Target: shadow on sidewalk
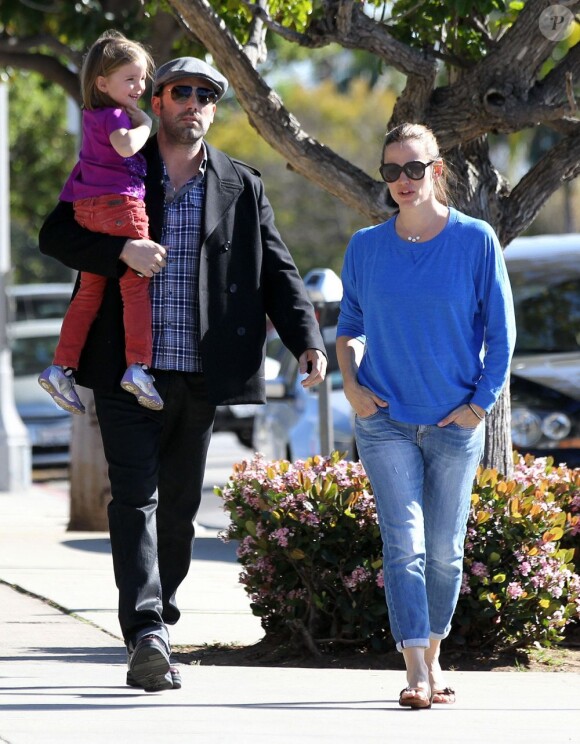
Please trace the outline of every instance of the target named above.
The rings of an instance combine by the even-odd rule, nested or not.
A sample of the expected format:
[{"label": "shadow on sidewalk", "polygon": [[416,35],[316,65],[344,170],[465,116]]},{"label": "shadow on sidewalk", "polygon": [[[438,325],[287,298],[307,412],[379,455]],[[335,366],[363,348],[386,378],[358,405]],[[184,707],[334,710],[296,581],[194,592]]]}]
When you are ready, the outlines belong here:
[{"label": "shadow on sidewalk", "polygon": [[[209,561],[215,561],[231,563],[235,563],[237,559],[236,554],[237,543],[233,542],[227,543],[222,542],[219,538],[199,536],[195,538],[192,554],[192,560]],[[102,554],[111,554],[111,546],[109,538],[83,538],[79,539],[63,540],[62,545],[71,549]]]},{"label": "shadow on sidewalk", "polygon": [[[18,662],[31,661],[35,662],[52,661],[94,664],[126,664],[126,655],[123,645],[112,647],[64,647],[60,646],[30,647],[29,651],[30,655],[18,654]],[[0,662],[14,662],[14,657],[6,657],[0,656]]]}]

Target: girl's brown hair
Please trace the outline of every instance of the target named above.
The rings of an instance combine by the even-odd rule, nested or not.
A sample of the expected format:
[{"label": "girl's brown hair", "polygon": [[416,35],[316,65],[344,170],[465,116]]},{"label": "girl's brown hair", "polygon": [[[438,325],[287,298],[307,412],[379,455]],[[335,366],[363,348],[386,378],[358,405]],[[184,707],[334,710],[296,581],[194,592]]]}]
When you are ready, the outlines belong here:
[{"label": "girl's brown hair", "polygon": [[[421,124],[407,123],[403,123],[387,132],[385,136],[382,151],[381,165],[383,163],[386,147],[390,145],[405,142],[409,140],[417,140],[423,143],[429,160],[442,160],[439,151],[439,147],[435,136],[431,129]],[[448,206],[450,201],[448,192],[447,181],[448,170],[444,161],[442,161],[443,164],[441,176],[434,180],[434,189],[435,197],[440,202]],[[392,201],[398,209],[396,202]]]},{"label": "girl's brown hair", "polygon": [[152,78],[154,71],[154,63],[150,54],[144,46],[137,42],[131,41],[118,31],[110,30],[103,33],[91,47],[85,56],[81,71],[81,91],[84,108],[88,110],[117,105],[107,94],[99,90],[97,86],[97,78],[101,76],[105,77],[111,74],[123,65],[140,60],[145,60],[147,77]]}]

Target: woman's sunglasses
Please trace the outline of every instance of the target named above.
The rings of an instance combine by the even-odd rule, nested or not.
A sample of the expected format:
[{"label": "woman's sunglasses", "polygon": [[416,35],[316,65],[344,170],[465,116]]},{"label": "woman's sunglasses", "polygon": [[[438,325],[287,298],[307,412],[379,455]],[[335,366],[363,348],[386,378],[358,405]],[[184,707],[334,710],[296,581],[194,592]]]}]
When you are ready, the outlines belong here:
[{"label": "woman's sunglasses", "polygon": [[173,86],[169,89],[171,98],[174,102],[181,103],[185,102],[194,94],[199,104],[203,106],[216,103],[218,99],[218,95],[215,90],[203,87],[197,87],[189,85],[180,85],[178,84]]},{"label": "woman's sunglasses", "polygon": [[427,163],[419,161],[411,161],[406,163],[402,166],[394,163],[385,163],[380,166],[379,171],[384,181],[388,183],[392,183],[398,180],[403,171],[411,180],[420,180],[425,177],[426,168],[433,164],[437,160],[432,160]]}]

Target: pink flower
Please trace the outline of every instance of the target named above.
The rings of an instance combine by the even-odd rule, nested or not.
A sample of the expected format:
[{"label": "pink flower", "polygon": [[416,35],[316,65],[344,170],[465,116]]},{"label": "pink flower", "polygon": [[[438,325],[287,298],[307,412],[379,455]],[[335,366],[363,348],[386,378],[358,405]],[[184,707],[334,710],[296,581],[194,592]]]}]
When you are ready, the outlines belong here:
[{"label": "pink flower", "polygon": [[527,561],[523,561],[520,565],[519,567],[519,571],[521,575],[526,576],[529,574],[532,569],[532,568],[531,564]]},{"label": "pink flower", "polygon": [[472,563],[471,569],[471,573],[476,576],[482,578],[489,576],[489,572],[486,566],[481,562],[476,562]]},{"label": "pink flower", "polygon": [[253,554],[255,551],[255,542],[252,536],[248,535],[241,540],[237,548],[236,553],[238,558],[242,558],[249,555]]},{"label": "pink flower", "polygon": [[369,570],[361,566],[359,566],[353,570],[350,576],[344,576],[342,580],[345,586],[351,590],[355,590],[360,584],[364,584],[370,578],[371,574]]},{"label": "pink flower", "polygon": [[506,592],[508,596],[512,599],[517,599],[523,595],[524,591],[520,584],[516,582],[512,582],[508,584]]},{"label": "pink flower", "polygon": [[471,589],[469,585],[469,576],[464,572],[462,576],[462,581],[460,590],[460,594],[466,595],[467,594],[471,594]]},{"label": "pink flower", "polygon": [[280,528],[272,532],[269,539],[277,543],[282,547],[288,547],[288,538],[292,536],[290,529],[283,527],[285,528]]}]

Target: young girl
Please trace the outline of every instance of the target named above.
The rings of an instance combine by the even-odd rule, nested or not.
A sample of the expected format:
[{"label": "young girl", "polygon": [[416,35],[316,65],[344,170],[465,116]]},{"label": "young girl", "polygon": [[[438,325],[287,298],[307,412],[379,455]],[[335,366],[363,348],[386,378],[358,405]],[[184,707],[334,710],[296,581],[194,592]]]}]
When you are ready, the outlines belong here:
[{"label": "young girl", "polygon": [[349,242],[342,274],[344,291],[337,331],[337,356],[344,380],[344,392],[356,414],[355,435],[360,457],[373,488],[383,545],[385,589],[391,632],[406,665],[407,684],[398,697],[401,707],[422,708],[455,702],[455,692],[445,684],[439,660],[441,641],[448,636],[461,585],[465,534],[474,475],[483,451],[486,413],[492,409],[508,377],[515,336],[513,303],[502,251],[492,227],[449,206],[445,186],[445,165],[433,132],[420,124],[402,124],[386,134],[379,170],[399,211],[390,221],[358,231]]},{"label": "young girl", "polygon": [[[149,137],[152,122],[149,116],[138,108],[137,102],[145,90],[147,78],[152,76],[154,64],[150,54],[139,44],[129,40],[116,31],[107,31],[93,45],[85,58],[81,73],[83,105],[82,126],[82,144],[79,159],[60,195],[61,200],[73,202],[76,221],[89,230],[131,238],[148,238],[149,225],[144,202],[145,159],[139,152]],[[39,375],[38,382],[61,408],[81,415],[85,410],[74,387],[74,375],[92,323],[100,307],[107,280],[104,276],[81,271],[79,287],[65,316],[53,363]],[[121,381],[121,387],[135,395],[142,406],[158,410],[164,405],[153,384],[153,378],[149,372],[152,350],[151,312],[148,279],[128,268],[119,281],[123,305],[127,369]]]}]

